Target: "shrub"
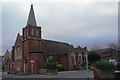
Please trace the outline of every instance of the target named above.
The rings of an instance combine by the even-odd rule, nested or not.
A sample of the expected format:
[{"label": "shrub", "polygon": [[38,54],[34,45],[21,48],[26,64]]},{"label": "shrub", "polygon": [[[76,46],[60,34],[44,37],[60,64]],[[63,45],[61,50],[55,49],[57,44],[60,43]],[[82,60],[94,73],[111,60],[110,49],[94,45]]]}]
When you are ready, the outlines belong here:
[{"label": "shrub", "polygon": [[75,70],[80,70],[80,68],[76,66],[75,67],[74,66]]},{"label": "shrub", "polygon": [[96,63],[96,68],[97,68],[104,71],[113,70],[115,70],[115,65],[107,61],[99,61],[97,62]]},{"label": "shrub", "polygon": [[80,68],[76,66],[75,67],[70,70],[80,70]]},{"label": "shrub", "polygon": [[75,68],[70,69],[73,70],[75,70]]},{"label": "shrub", "polygon": [[51,55],[48,59],[48,63],[46,64],[48,69],[52,70],[57,69],[57,63],[53,57]]},{"label": "shrub", "polygon": [[58,64],[57,67],[58,71],[62,71],[63,67],[63,65],[62,64]]}]

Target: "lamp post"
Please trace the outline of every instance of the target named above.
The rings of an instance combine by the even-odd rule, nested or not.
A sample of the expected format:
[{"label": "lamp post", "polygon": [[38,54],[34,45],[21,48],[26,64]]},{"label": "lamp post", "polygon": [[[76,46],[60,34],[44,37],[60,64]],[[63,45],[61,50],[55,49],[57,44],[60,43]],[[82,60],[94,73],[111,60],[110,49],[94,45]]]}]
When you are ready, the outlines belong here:
[{"label": "lamp post", "polygon": [[88,65],[88,59],[87,55],[88,57],[87,52],[87,47],[85,47],[85,51],[86,57],[86,64],[87,76],[88,80],[89,80],[89,76]]},{"label": "lamp post", "polygon": [[79,56],[79,60],[80,68],[81,71],[81,66],[82,60],[81,62],[82,59],[81,58],[83,57]]}]

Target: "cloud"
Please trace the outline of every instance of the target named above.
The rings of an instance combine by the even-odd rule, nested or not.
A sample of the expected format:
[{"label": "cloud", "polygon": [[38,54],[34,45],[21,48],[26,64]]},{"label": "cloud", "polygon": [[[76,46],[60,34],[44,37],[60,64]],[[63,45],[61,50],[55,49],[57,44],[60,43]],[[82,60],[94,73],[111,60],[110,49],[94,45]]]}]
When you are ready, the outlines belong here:
[{"label": "cloud", "polygon": [[[93,44],[102,45],[104,48],[108,41],[109,42],[117,41],[117,36],[118,32],[117,30],[118,26],[117,19],[117,3],[99,3],[95,2],[91,3],[79,3],[73,2],[75,3],[71,3],[65,2],[67,3],[61,2],[42,2],[38,3],[34,3],[34,7],[35,15],[37,22],[38,26],[41,26],[42,28],[42,38],[55,40],[60,41],[67,42],[74,45],[75,47],[79,45],[84,46],[89,46],[89,48],[93,46],[91,45],[95,45]],[[30,8],[30,3],[28,2],[26,3],[7,3],[3,4],[2,13],[3,13],[2,18],[3,27],[2,31],[3,35],[3,48],[4,50],[9,49],[10,51],[11,47],[12,46],[13,46],[18,32],[22,34],[22,28],[26,26],[28,15]]]},{"label": "cloud", "polygon": [[31,3],[38,2],[118,2],[120,0],[28,0],[30,1],[26,0],[3,0],[0,2],[33,2]]},{"label": "cloud", "polygon": [[[2,53],[2,13],[0,13],[0,56]],[[2,12],[2,6],[0,2],[0,12]]]}]

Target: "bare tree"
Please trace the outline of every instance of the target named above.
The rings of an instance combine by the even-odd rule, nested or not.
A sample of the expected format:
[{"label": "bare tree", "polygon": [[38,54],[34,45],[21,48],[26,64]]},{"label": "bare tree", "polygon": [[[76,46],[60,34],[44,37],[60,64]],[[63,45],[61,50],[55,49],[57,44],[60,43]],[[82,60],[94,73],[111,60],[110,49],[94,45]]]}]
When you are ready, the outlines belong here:
[{"label": "bare tree", "polygon": [[117,49],[118,51],[118,45],[115,43],[113,42],[108,44],[108,49],[109,57],[116,59],[118,54]]},{"label": "bare tree", "polygon": [[101,46],[100,46],[96,44],[92,46],[91,51],[95,51],[96,50],[101,49]]},{"label": "bare tree", "polygon": [[118,47],[117,43],[111,42],[113,43],[109,43],[108,46],[108,48],[117,49],[118,49]]}]

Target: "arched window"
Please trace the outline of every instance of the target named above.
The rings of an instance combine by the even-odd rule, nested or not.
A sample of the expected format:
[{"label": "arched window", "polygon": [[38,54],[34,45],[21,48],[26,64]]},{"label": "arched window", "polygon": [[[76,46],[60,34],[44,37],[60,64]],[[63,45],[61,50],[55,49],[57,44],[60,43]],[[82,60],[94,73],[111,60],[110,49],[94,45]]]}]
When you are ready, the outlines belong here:
[{"label": "arched window", "polygon": [[34,29],[31,30],[32,35],[34,35]]},{"label": "arched window", "polygon": [[79,56],[78,61],[81,65],[82,62],[82,54],[80,53],[77,55]]},{"label": "arched window", "polygon": [[16,48],[15,53],[15,61],[17,59],[21,59],[21,48],[19,44]]},{"label": "arched window", "polygon": [[75,65],[75,55],[72,51],[71,56],[71,61],[72,65]]},{"label": "arched window", "polygon": [[18,56],[19,55],[21,54],[21,50],[20,46],[17,46],[16,52]]},{"label": "arched window", "polygon": [[36,30],[36,36],[38,36],[38,30]]}]

